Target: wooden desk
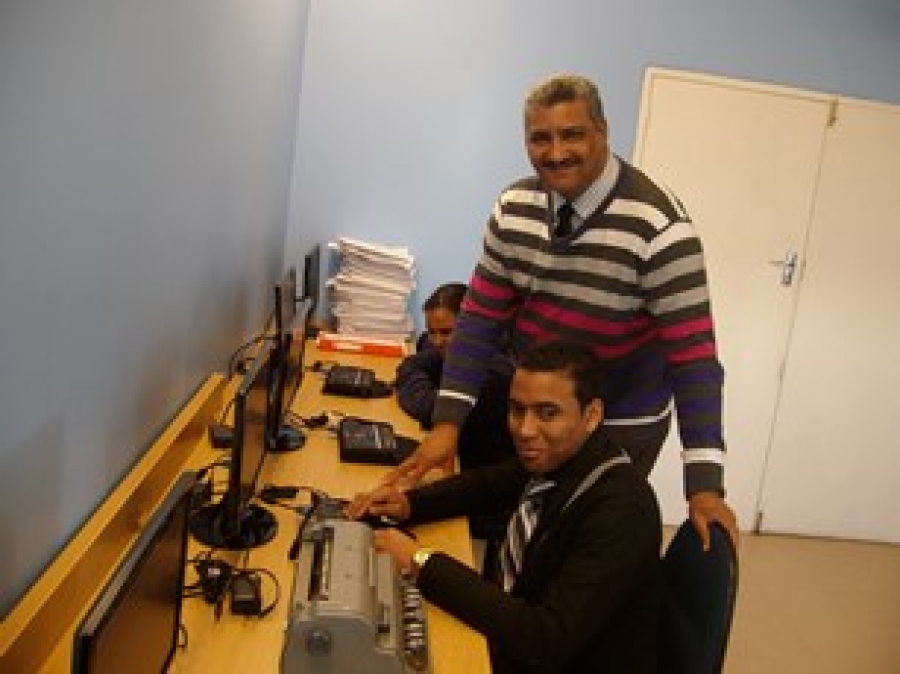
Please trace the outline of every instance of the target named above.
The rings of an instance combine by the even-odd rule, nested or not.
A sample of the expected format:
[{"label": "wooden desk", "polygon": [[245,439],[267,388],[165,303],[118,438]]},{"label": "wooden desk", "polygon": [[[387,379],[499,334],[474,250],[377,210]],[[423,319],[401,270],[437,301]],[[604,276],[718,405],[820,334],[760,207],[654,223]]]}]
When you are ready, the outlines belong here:
[{"label": "wooden desk", "polygon": [[[231,616],[226,609],[219,621],[215,620],[212,608],[199,599],[186,600],[184,604],[184,623],[188,632],[188,648],[180,650],[170,670],[174,674],[217,672],[278,674],[294,566],[288,559],[287,552],[297,533],[300,518],[290,511],[274,506],[268,506],[278,519],[279,529],[273,542],[249,552],[248,567],[268,569],[277,576],[281,585],[281,597],[277,607],[264,619]],[[348,497],[372,487],[386,470],[382,467],[340,463],[335,436],[325,429],[308,430],[305,446],[297,451],[268,455],[260,475],[259,484],[309,485],[338,497]],[[490,672],[485,642],[481,636],[439,609],[427,605],[433,674],[446,674]],[[394,398],[363,400],[321,395],[323,374],[306,372],[303,384],[294,402],[293,410],[305,418],[330,410],[390,421],[398,432],[415,437],[420,435],[418,424],[400,411]],[[423,544],[436,547],[467,563],[472,564],[472,549],[466,520],[459,519],[419,528],[416,533]],[[398,359],[321,352],[311,345],[307,351],[307,365],[319,360],[372,367],[380,379],[392,381]],[[237,565],[244,553],[218,553]],[[264,600],[267,604],[273,596],[272,585],[264,580]],[[219,457],[219,453],[207,446],[205,457],[207,462]]]}]

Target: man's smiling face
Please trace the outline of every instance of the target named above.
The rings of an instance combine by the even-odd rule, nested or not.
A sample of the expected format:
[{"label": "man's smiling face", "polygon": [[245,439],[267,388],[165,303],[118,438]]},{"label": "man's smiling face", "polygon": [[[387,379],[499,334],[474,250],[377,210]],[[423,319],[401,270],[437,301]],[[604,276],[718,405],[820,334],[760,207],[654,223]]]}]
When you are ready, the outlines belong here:
[{"label": "man's smiling face", "polygon": [[526,148],[530,160],[542,182],[544,187],[558,192],[570,201],[578,197],[601,175],[607,161],[609,150],[606,124],[604,120],[593,119],[584,100],[578,99],[553,104],[549,106],[534,106],[528,111],[525,129]]}]

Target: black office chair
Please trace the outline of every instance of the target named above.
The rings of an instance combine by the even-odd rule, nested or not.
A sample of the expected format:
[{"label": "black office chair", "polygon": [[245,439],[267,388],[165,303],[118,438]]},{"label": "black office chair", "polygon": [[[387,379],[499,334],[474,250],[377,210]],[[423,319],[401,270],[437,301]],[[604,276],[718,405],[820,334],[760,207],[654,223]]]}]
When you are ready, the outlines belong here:
[{"label": "black office chair", "polygon": [[679,528],[663,556],[662,567],[664,598],[660,627],[659,671],[668,674],[719,674],[722,669],[734,611],[738,580],[738,562],[736,552],[726,530],[717,523],[710,527],[711,545],[709,552],[703,551],[699,536],[690,520],[686,520]]}]

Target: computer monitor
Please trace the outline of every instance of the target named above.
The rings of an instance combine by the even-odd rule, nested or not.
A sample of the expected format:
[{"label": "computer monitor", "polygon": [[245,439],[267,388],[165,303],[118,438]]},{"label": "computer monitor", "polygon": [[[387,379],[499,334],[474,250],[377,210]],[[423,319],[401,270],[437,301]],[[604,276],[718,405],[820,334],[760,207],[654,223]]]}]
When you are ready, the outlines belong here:
[{"label": "computer monitor", "polygon": [[308,314],[308,300],[302,300],[298,311],[296,297],[296,278],[294,270],[290,269],[275,287],[275,310],[274,317],[275,333],[273,337],[276,351],[273,358],[273,366],[277,372],[272,381],[273,387],[270,393],[269,415],[266,424],[266,441],[268,450],[278,452],[289,451],[301,447],[305,439],[303,433],[288,421],[290,407],[302,382],[303,372],[303,354],[305,346],[306,325]]},{"label": "computer monitor", "polygon": [[205,505],[192,515],[190,525],[191,531],[197,540],[212,547],[239,550],[247,549],[267,543],[277,533],[277,523],[273,514],[252,501],[256,491],[257,479],[266,454],[266,427],[277,369],[274,365],[276,351],[274,340],[262,340],[256,354],[243,376],[234,397],[234,426],[227,491],[219,501]]},{"label": "computer monitor", "polygon": [[302,298],[297,296],[297,277],[296,268],[291,267],[284,274],[282,278],[275,286],[274,292],[275,301],[274,316],[275,332],[280,336],[292,329],[292,325],[296,314],[297,304]]},{"label": "computer monitor", "polygon": [[169,492],[96,600],[77,629],[74,637],[72,669],[73,674],[98,674],[128,672],[164,672],[171,660],[177,645],[181,611],[181,597],[184,575],[188,514],[195,474],[184,473]]},{"label": "computer monitor", "polygon": [[321,244],[317,244],[304,256],[303,281],[303,286],[302,299],[309,299],[309,305],[308,314],[310,322],[314,319],[317,311],[320,290],[321,258]]}]

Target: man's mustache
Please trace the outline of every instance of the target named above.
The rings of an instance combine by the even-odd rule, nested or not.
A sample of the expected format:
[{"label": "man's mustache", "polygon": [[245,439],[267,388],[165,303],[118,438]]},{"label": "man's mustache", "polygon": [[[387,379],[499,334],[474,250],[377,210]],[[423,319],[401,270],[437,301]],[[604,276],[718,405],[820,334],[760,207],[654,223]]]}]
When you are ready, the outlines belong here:
[{"label": "man's mustache", "polygon": [[570,168],[577,166],[581,163],[580,160],[571,158],[559,161],[545,160],[541,163],[541,167],[550,170]]}]

